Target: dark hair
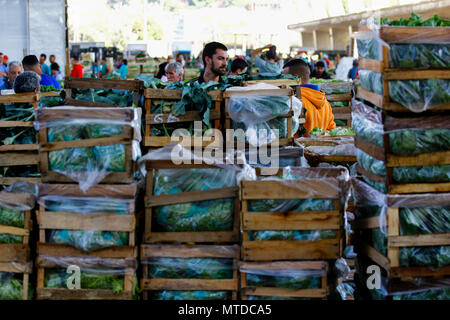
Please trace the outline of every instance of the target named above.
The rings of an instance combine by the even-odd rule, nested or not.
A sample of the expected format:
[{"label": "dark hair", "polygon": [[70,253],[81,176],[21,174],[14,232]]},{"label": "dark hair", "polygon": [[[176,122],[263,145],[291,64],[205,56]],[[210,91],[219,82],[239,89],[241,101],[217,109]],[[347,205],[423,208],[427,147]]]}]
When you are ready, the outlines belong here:
[{"label": "dark hair", "polygon": [[268,49],[270,50],[266,53],[266,58],[270,60],[275,59],[276,59],[277,56],[276,51],[276,46],[272,46]]},{"label": "dark hair", "polygon": [[315,65],[316,69],[317,67],[321,67],[325,68],[325,65],[323,61],[319,61],[318,62],[317,61]]},{"label": "dark hair", "polygon": [[239,69],[242,70],[248,67],[248,63],[245,60],[238,58],[234,60],[231,65],[231,72],[235,72]]},{"label": "dark hair", "polygon": [[165,62],[159,65],[159,70],[156,76],[155,77],[159,79],[161,79],[164,74],[165,76],[165,67],[167,66],[168,62]]},{"label": "dark hair", "polygon": [[52,71],[53,70],[60,71],[60,66],[56,63],[52,63],[50,67]]},{"label": "dark hair", "polygon": [[14,86],[14,90],[16,93],[20,93],[33,92],[37,89],[40,88],[40,80],[41,80],[40,76],[36,73],[32,71],[27,71],[18,75],[15,80],[13,86]]},{"label": "dark hair", "polygon": [[35,55],[29,55],[25,57],[24,57],[22,61],[22,64],[24,68],[31,68],[39,64],[39,61]]},{"label": "dark hair", "polygon": [[219,49],[221,49],[225,51],[228,51],[228,48],[224,45],[222,43],[216,42],[212,42],[207,44],[206,44],[203,51],[203,55],[202,58],[204,66],[206,67],[206,57],[208,57],[212,58],[213,55],[216,54],[216,50]]},{"label": "dark hair", "polygon": [[127,59],[122,59],[123,64],[127,65],[128,63]]},{"label": "dark hair", "polygon": [[0,54],[0,55],[4,55],[1,51]]},{"label": "dark hair", "polygon": [[311,71],[307,62],[302,59],[292,59],[284,65],[283,68],[289,68],[289,69],[288,73],[292,75],[301,77],[302,78],[309,78]]},{"label": "dark hair", "polygon": [[44,57],[46,60],[47,58],[46,54],[42,53],[40,56],[40,57]]},{"label": "dark hair", "polygon": [[353,62],[353,67],[358,67],[359,66],[359,62],[358,59],[354,59]]}]

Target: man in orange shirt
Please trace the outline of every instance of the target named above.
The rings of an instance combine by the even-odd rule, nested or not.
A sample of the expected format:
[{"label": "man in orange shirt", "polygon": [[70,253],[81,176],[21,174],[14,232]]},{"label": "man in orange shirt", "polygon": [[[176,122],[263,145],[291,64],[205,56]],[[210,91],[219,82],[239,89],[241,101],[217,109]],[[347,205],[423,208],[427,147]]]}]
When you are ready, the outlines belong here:
[{"label": "man in orange shirt", "polygon": [[79,62],[79,57],[74,57],[73,60],[72,65],[73,63],[73,68],[71,72],[70,77],[78,78],[82,78],[83,76],[83,68],[81,64]]},{"label": "man in orange shirt", "polygon": [[303,59],[293,59],[284,65],[283,70],[283,74],[288,74],[300,77],[302,85],[300,86],[301,92],[301,100],[306,111],[304,127],[306,131],[305,136],[316,127],[319,127],[324,130],[331,130],[337,127],[334,121],[334,117],[330,103],[326,99],[325,94],[321,92],[318,85],[310,84],[310,70],[308,65]]}]

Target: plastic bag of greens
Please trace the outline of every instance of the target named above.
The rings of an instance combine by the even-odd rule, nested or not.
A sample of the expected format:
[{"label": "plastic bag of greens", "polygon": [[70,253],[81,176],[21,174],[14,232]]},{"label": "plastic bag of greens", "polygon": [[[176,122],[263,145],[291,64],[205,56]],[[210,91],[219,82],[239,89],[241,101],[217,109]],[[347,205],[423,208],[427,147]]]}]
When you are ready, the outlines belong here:
[{"label": "plastic bag of greens", "polygon": [[450,44],[446,43],[433,44],[423,43],[420,44],[416,43],[396,43],[390,45],[390,49],[389,60],[391,68],[414,69],[428,69],[432,68],[443,69],[450,68]]},{"label": "plastic bag of greens", "polygon": [[201,258],[153,258],[142,261],[144,265],[148,266],[148,270],[150,278],[181,279],[233,279],[233,259]]},{"label": "plastic bag of greens", "polygon": [[383,78],[381,73],[375,72],[374,71],[361,69],[360,71],[359,69],[359,77],[361,86],[365,89],[383,96]]}]

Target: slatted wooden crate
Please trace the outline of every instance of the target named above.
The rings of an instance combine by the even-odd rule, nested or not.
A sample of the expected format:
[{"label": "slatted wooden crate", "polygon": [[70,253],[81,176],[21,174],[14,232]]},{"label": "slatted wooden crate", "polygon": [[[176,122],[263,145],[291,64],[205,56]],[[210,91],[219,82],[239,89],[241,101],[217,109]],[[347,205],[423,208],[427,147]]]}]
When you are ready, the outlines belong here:
[{"label": "slatted wooden crate", "polygon": [[119,121],[128,123],[123,125],[125,131],[123,136],[87,139],[81,140],[49,142],[47,127],[41,127],[39,131],[40,170],[42,177],[42,182],[61,182],[66,183],[75,181],[68,177],[55,171],[51,170],[49,162],[50,152],[55,151],[76,148],[82,148],[99,146],[118,145],[125,145],[125,168],[124,172],[110,172],[100,183],[112,184],[119,183],[125,184],[133,182],[135,169],[136,165],[132,158],[132,143],[136,135],[135,130],[131,125],[135,115],[133,108],[76,108],[68,109],[63,107],[61,108],[46,108],[38,110],[37,121],[41,122],[64,121],[68,121],[76,119],[90,121],[98,121],[99,123],[110,121]]},{"label": "slatted wooden crate", "polygon": [[[0,225],[0,234],[7,234],[15,236],[23,236],[23,243],[24,247],[29,246],[30,234],[32,230],[32,209],[29,210],[20,210],[24,216],[24,227],[22,228],[2,225]],[[34,201],[35,203],[34,195],[30,194],[8,193],[0,193],[0,203],[10,203],[13,205],[21,205],[29,207],[34,209]],[[6,244],[0,244],[0,248],[4,247],[13,246],[15,245]]]},{"label": "slatted wooden crate", "polygon": [[[400,265],[400,251],[402,248],[415,247],[450,246],[450,233],[439,233],[408,235],[401,235],[400,230],[400,218],[399,216],[401,208],[415,208],[419,205],[421,207],[448,207],[450,204],[450,193],[441,193],[439,194],[385,195],[386,207],[386,215],[367,218],[356,219],[352,223],[352,229],[358,232],[378,229],[385,226],[387,233],[387,256],[384,255],[363,239],[361,235],[355,234],[355,248],[357,253],[368,257],[385,269],[389,277],[403,278],[420,277],[442,277],[450,274],[450,266],[445,266],[437,269],[433,267],[421,266],[412,266],[406,267]],[[354,186],[366,192],[369,187],[362,182],[355,182]],[[369,206],[365,205],[356,203],[357,207],[359,205]]]},{"label": "slatted wooden crate", "polygon": [[[331,103],[334,102],[348,102],[348,107],[332,107],[332,111],[335,119],[338,120],[343,120],[347,121],[347,126],[351,128],[351,101],[353,97],[353,82],[330,82],[328,83],[323,83],[319,84],[321,91],[325,92],[327,100]],[[338,88],[342,88],[347,89],[348,92],[344,93],[335,93],[337,94],[330,93],[326,93]]]},{"label": "slatted wooden crate", "polygon": [[[217,245],[151,245],[145,244],[141,246],[141,259],[143,266],[143,278],[141,281],[141,288],[144,292],[144,299],[147,300],[149,291],[199,291],[230,291],[232,300],[237,300],[239,288],[239,280],[238,263],[240,255],[240,247],[236,245],[221,246]],[[233,277],[230,279],[196,279],[192,278],[174,279],[150,278],[149,272],[149,268],[147,260],[159,258],[175,258],[188,259],[192,258],[223,259],[232,259]]]},{"label": "slatted wooden crate", "polygon": [[[29,293],[30,275],[32,272],[32,266],[31,262],[19,261],[5,261],[5,257],[0,253],[0,273],[4,272],[7,273],[12,273],[16,275],[21,278],[22,284],[22,296],[21,300],[29,300]],[[0,247],[0,252],[2,251]]]},{"label": "slatted wooden crate", "polygon": [[[146,118],[144,145],[151,148],[161,147],[178,142],[185,145],[187,139],[189,140],[189,146],[200,145],[205,147],[212,144],[221,147],[223,142],[213,137],[202,137],[186,139],[186,138],[178,140],[169,136],[151,136],[151,125],[165,125],[182,123],[186,124],[186,128],[187,128],[196,121],[201,122],[202,120],[201,115],[199,111],[188,111],[183,115],[173,115],[172,112],[168,113],[152,113],[152,101],[158,100],[175,101],[181,100],[183,90],[146,89],[144,93],[145,101]],[[210,110],[210,121],[211,127],[220,130],[221,128],[221,105],[223,100],[221,91],[216,90],[208,93],[212,99],[212,103],[214,104],[214,108]]]},{"label": "slatted wooden crate", "polygon": [[377,160],[384,162],[386,167],[386,177],[376,175],[366,170],[358,164],[357,170],[359,174],[375,182],[381,183],[385,185],[388,193],[393,194],[419,193],[434,192],[450,192],[450,182],[441,182],[429,183],[423,182],[419,183],[398,183],[394,181],[393,174],[394,168],[401,167],[418,167],[427,166],[446,165],[450,164],[450,151],[441,151],[417,154],[418,155],[396,155],[391,152],[389,132],[402,129],[413,130],[450,129],[450,114],[435,114],[437,115],[403,117],[399,118],[388,115],[383,115],[381,124],[383,127],[383,147],[368,142],[357,136],[355,138],[355,144],[356,148],[361,150]]},{"label": "slatted wooden crate", "polygon": [[[357,97],[370,102],[386,111],[395,112],[412,112],[401,104],[392,100],[389,94],[389,81],[396,80],[412,80],[435,79],[450,79],[450,69],[404,69],[390,68],[389,61],[390,52],[388,47],[382,46],[382,60],[363,58],[359,58],[359,68],[379,73],[383,75],[383,95],[373,92],[361,87],[358,90]],[[380,39],[388,44],[401,43],[416,44],[425,43],[429,44],[450,43],[450,27],[420,27],[398,26],[381,26],[379,32]],[[426,109],[432,111],[437,111],[450,110],[450,103],[440,105],[431,107]],[[360,31],[367,31],[367,27],[362,27]]]},{"label": "slatted wooden crate", "polygon": [[[243,233],[242,248],[242,260],[247,261],[303,260],[319,260],[336,259],[342,255],[344,237],[343,230],[343,220],[344,214],[339,201],[343,197],[345,187],[343,182],[338,179],[347,170],[339,168],[291,168],[294,175],[311,174],[317,174],[318,178],[314,179],[285,180],[281,181],[269,180],[241,181],[241,197],[242,201],[241,224]],[[333,210],[325,211],[281,212],[252,212],[248,210],[248,202],[252,200],[278,200],[300,199],[325,199],[333,201]],[[271,230],[277,231],[320,230],[332,230],[335,234],[334,238],[310,241],[290,240],[269,240],[249,241],[249,231],[269,231]],[[281,171],[273,176],[280,176]]]},{"label": "slatted wooden crate", "polygon": [[[69,246],[39,243],[37,249],[38,255],[36,259],[37,273],[37,300],[133,300],[133,291],[137,265],[137,248],[125,248],[119,247],[109,248],[92,252],[84,252]],[[124,284],[123,291],[118,294],[114,294],[113,290],[101,289],[87,289],[49,288],[45,286],[45,274],[51,269],[65,269],[70,265],[74,265],[80,267],[82,273],[84,268],[101,268],[109,270],[118,270],[124,280]]]},{"label": "slatted wooden crate", "polygon": [[[177,165],[168,160],[151,160],[146,162],[147,173],[146,182],[146,198],[145,202],[146,208],[144,239],[144,243],[222,243],[239,242],[239,186],[200,191],[196,191],[155,196],[153,185],[154,170],[174,169],[179,170],[181,177],[188,169],[221,169],[215,165],[199,164],[183,164]],[[233,223],[232,230],[228,231],[221,231],[161,232],[155,231],[152,225],[152,217],[155,207],[177,204],[189,203],[210,200],[217,200],[233,198]]]},{"label": "slatted wooden crate", "polygon": [[143,89],[143,82],[139,80],[120,80],[100,79],[78,78],[66,77],[64,86],[66,93],[66,99],[65,104],[71,106],[94,107],[102,107],[111,108],[118,107],[117,105],[113,105],[97,102],[72,99],[72,89],[114,89],[124,91],[133,91],[133,104],[137,106],[139,105],[139,95]]},{"label": "slatted wooden crate", "polygon": [[[240,262],[241,294],[242,300],[248,300],[249,296],[257,297],[261,298],[266,297],[293,298],[302,298],[327,299],[329,291],[327,275],[328,271],[328,262],[324,261],[281,261],[277,262]],[[322,272],[320,288],[311,289],[295,289],[276,287],[253,286],[248,284],[247,277],[247,273],[256,273],[260,272],[277,274],[275,273],[280,272],[286,273],[290,272],[294,273],[299,271],[302,272],[308,271],[317,272]]]},{"label": "slatted wooden crate", "polygon": [[[241,91],[227,91],[223,93],[223,95],[225,102],[225,124],[224,126],[225,130],[233,128],[232,122],[233,122],[229,115],[228,111],[231,98],[235,97],[258,96],[262,97],[267,96],[267,97],[284,96],[290,98],[290,111],[287,113],[279,116],[274,119],[287,119],[286,138],[279,138],[278,145],[281,146],[288,146],[293,144],[294,139],[292,134],[293,122],[292,97],[294,95],[294,91],[289,88],[281,88],[283,89]],[[237,145],[241,144],[237,141],[235,141],[235,137],[226,132],[225,139],[227,145]],[[247,140],[244,144],[248,146]]]},{"label": "slatted wooden crate", "polygon": [[[39,230],[39,239],[40,243],[46,243],[46,230],[82,230],[87,231],[91,230],[117,232],[124,232],[128,234],[129,241],[127,246],[131,252],[137,243],[135,243],[137,224],[135,201],[137,194],[137,184],[123,185],[97,185],[92,187],[85,193],[80,190],[78,184],[39,184],[40,209],[37,215],[37,219]],[[129,202],[128,209],[128,214],[99,213],[83,214],[72,212],[55,212],[46,210],[44,204],[46,197],[60,197],[61,201],[65,199],[76,198],[87,199],[92,198],[93,200],[101,198],[106,199],[122,199]]]},{"label": "slatted wooden crate", "polygon": [[305,138],[296,139],[295,142],[296,145],[304,147],[304,155],[308,162],[312,167],[318,167],[320,163],[348,163],[357,162],[356,156],[350,155],[327,155],[315,153],[305,148],[314,146],[335,147],[345,145],[354,145],[354,136],[323,136],[325,137]]}]

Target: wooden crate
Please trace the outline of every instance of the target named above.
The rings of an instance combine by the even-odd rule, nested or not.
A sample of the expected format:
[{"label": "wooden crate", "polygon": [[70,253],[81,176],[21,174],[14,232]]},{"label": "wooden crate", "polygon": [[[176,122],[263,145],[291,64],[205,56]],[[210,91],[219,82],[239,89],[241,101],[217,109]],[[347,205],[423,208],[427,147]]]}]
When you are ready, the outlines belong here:
[{"label": "wooden crate", "polygon": [[[325,146],[332,147],[341,145],[354,144],[354,136],[323,136],[325,137],[304,138],[296,139],[295,142],[296,145],[304,147],[317,146]],[[308,162],[312,167],[318,167],[320,163],[340,163],[357,162],[356,156],[344,155],[324,155],[315,153],[304,148],[304,155]],[[344,139],[346,140],[339,140]]]},{"label": "wooden crate", "polygon": [[[151,161],[146,162],[147,173],[146,182],[146,189],[147,194],[145,202],[146,210],[145,220],[144,243],[227,243],[239,241],[239,186],[233,187],[181,193],[156,196],[153,195],[153,170],[168,169],[175,169],[180,170],[180,175],[183,175],[183,170],[194,169],[220,169],[219,167],[205,164],[186,164],[176,165],[169,160]],[[234,198],[233,227],[232,231],[184,232],[157,232],[152,230],[152,215],[154,207],[183,203],[187,203],[210,200],[226,199],[227,198]]]},{"label": "wooden crate", "polygon": [[79,78],[66,77],[64,86],[66,93],[66,99],[65,104],[71,106],[94,107],[98,107],[115,108],[119,106],[96,102],[72,99],[72,89],[113,89],[125,91],[134,91],[133,98],[133,104],[137,106],[139,105],[139,95],[143,88],[143,82],[139,80],[119,80],[101,79]]},{"label": "wooden crate", "polygon": [[[30,275],[32,272],[32,263],[23,261],[22,262],[16,261],[5,261],[4,256],[0,253],[0,273],[3,272],[9,273],[20,274],[22,282],[22,300],[28,300],[29,291]],[[1,252],[1,247],[0,250]]]},{"label": "wooden crate", "polygon": [[[292,96],[294,95],[294,91],[289,88],[282,88],[284,89],[270,90],[263,90],[241,91],[227,91],[222,94],[225,100],[225,130],[232,129],[232,121],[229,115],[228,110],[231,97],[242,97],[256,95],[261,96],[283,96],[290,97],[290,111],[286,114],[278,116],[276,119],[287,118],[287,138],[280,138],[278,144],[280,146],[288,146],[293,144],[294,139],[292,133],[293,120],[292,119],[294,114],[292,108]],[[226,133],[225,138],[227,147],[229,144],[240,145],[236,140],[235,142],[234,136],[230,137],[228,133]],[[248,141],[244,144],[248,146]]]},{"label": "wooden crate", "polygon": [[393,194],[418,193],[435,192],[450,192],[450,182],[422,183],[414,183],[402,184],[396,183],[393,179],[393,168],[402,167],[445,165],[450,164],[450,151],[441,151],[408,156],[392,154],[390,150],[390,143],[389,132],[396,130],[406,129],[410,130],[417,129],[425,130],[434,129],[443,129],[450,128],[450,114],[443,114],[416,116],[411,116],[398,118],[386,114],[382,114],[380,123],[383,127],[383,147],[367,142],[357,136],[355,138],[355,146],[367,154],[376,159],[385,163],[386,167],[386,177],[376,175],[364,169],[358,165],[357,170],[359,174],[373,181],[385,184],[388,193]]},{"label": "wooden crate", "polygon": [[136,244],[135,240],[137,224],[136,217],[135,201],[137,193],[137,184],[123,185],[97,185],[90,188],[87,193],[82,192],[77,184],[40,184],[39,191],[40,202],[45,201],[45,196],[51,196],[86,199],[91,198],[95,199],[101,198],[106,199],[108,198],[129,200],[129,210],[130,214],[121,214],[101,213],[85,214],[66,212],[57,212],[47,211],[42,203],[40,203],[40,209],[37,215],[37,219],[39,230],[39,239],[40,243],[46,243],[46,230],[92,230],[118,232],[127,232],[129,239],[128,247],[131,251]]},{"label": "wooden crate", "polygon": [[69,183],[74,181],[68,177],[55,171],[50,170],[49,163],[49,153],[53,151],[76,148],[80,148],[111,145],[125,145],[125,172],[110,172],[100,183],[114,184],[117,183],[128,184],[134,181],[135,164],[132,159],[132,143],[136,134],[130,123],[134,120],[134,109],[130,108],[79,108],[67,109],[63,108],[46,108],[38,110],[37,121],[42,122],[47,122],[70,119],[93,120],[106,123],[108,120],[128,122],[124,125],[124,135],[117,137],[110,137],[69,141],[51,142],[48,141],[48,128],[44,127],[39,130],[40,158],[40,169],[42,177],[42,182],[58,182]]},{"label": "wooden crate", "polygon": [[[37,172],[39,169],[39,145],[37,144],[5,145],[0,145],[0,167],[37,166]],[[30,103],[36,110],[38,107],[38,103],[42,94],[30,93],[24,93],[18,94],[4,96],[0,96],[0,104],[25,103]],[[33,177],[0,177],[0,185],[10,185],[18,181],[27,181],[31,183],[39,183],[41,178]],[[13,127],[22,128],[33,128],[34,126],[33,121],[0,121],[0,128],[9,128]]]},{"label": "wooden crate", "polygon": [[[243,233],[242,248],[242,260],[247,261],[303,260],[319,260],[336,259],[342,256],[344,237],[343,230],[343,220],[344,214],[340,207],[340,199],[343,195],[344,183],[337,179],[347,169],[333,168],[292,168],[294,174],[320,174],[321,178],[304,180],[289,180],[281,181],[269,180],[241,181],[241,197],[242,201],[241,224]],[[292,199],[333,199],[334,209],[329,211],[279,212],[251,212],[247,209],[249,200]],[[271,240],[255,241],[249,241],[249,231],[266,231],[268,230],[292,231],[301,230],[333,230],[336,234],[335,238],[311,241],[282,240],[276,241]],[[279,176],[283,172],[279,171],[275,176]]]},{"label": "wooden crate", "polygon": [[236,245],[225,246],[211,245],[151,245],[145,244],[141,246],[141,260],[156,258],[202,258],[233,259],[233,279],[161,279],[149,278],[149,270],[144,261],[143,274],[143,278],[141,281],[141,288],[144,292],[144,299],[148,300],[148,291],[173,290],[178,290],[195,291],[199,290],[214,291],[232,291],[232,300],[237,300],[237,296],[239,289],[239,283],[238,262],[240,254],[240,247]]},{"label": "wooden crate", "polygon": [[[296,298],[307,298],[326,299],[329,293],[329,289],[327,281],[328,266],[328,262],[324,261],[282,261],[278,262],[241,262],[240,264],[241,276],[241,296],[242,300],[247,300],[248,296],[267,297]],[[247,274],[243,269],[250,271],[266,271],[270,272],[285,271],[293,271],[291,272],[306,270],[321,271],[325,274],[321,278],[321,287],[314,289],[294,289],[270,287],[261,287],[251,286],[247,284]]]},{"label": "wooden crate", "polygon": [[[119,247],[109,248],[92,252],[84,252],[69,246],[39,243],[37,249],[38,255],[36,259],[37,273],[37,300],[133,300],[133,295],[134,281],[136,273],[137,263],[137,248],[125,248]],[[114,294],[112,290],[98,289],[76,289],[72,290],[67,288],[45,288],[45,274],[48,269],[57,268],[65,268],[69,265],[75,265],[81,268],[103,268],[107,269],[118,268],[124,272],[124,290],[119,294]]]},{"label": "wooden crate", "polygon": [[[382,60],[369,59],[360,57],[359,62],[359,68],[383,74],[383,95],[372,92],[361,87],[358,90],[357,97],[370,102],[386,111],[395,112],[410,112],[412,111],[399,103],[391,100],[389,93],[389,81],[394,80],[412,80],[435,79],[450,79],[450,69],[398,69],[390,68],[389,63],[389,50],[387,46],[382,46]],[[450,42],[450,27],[420,27],[398,26],[381,26],[380,29],[380,39],[388,44],[397,43],[418,43],[437,44],[446,42]],[[450,103],[438,105],[426,109],[430,111],[437,111],[450,110]],[[366,27],[362,27],[360,31],[367,31]]]},{"label": "wooden crate", "polygon": [[348,89],[348,93],[330,94],[326,93],[326,98],[330,103],[333,102],[346,101],[349,103],[348,107],[332,107],[332,111],[335,119],[340,120],[346,120],[347,122],[346,126],[351,127],[351,101],[353,97],[353,82],[331,82],[327,83],[318,84],[322,92],[328,89],[339,88],[343,87]]},{"label": "wooden crate", "polygon": [[[196,121],[202,121],[201,116],[199,111],[186,111],[185,115],[179,115],[175,116],[171,113],[163,114],[152,114],[151,112],[152,100],[158,100],[179,101],[182,97],[183,90],[146,89],[144,93],[145,101],[146,118],[144,145],[147,147],[161,147],[177,142],[177,138],[173,140],[171,136],[151,136],[151,125],[168,124],[185,123],[188,125]],[[208,93],[211,97],[214,104],[214,108],[210,110],[210,119],[212,127],[216,129],[221,129],[221,104],[223,99],[221,91],[216,90]],[[183,144],[186,144],[186,140],[189,142],[188,146],[200,145],[205,147],[212,144],[221,147],[224,141],[216,140],[215,137],[208,138],[204,137],[195,138],[191,136],[191,139],[180,139],[178,141]]]},{"label": "wooden crate", "polygon": [[[355,248],[357,253],[368,257],[374,261],[387,271],[389,277],[403,278],[420,277],[441,277],[446,275],[450,275],[450,265],[437,269],[430,267],[401,267],[399,257],[401,248],[412,247],[445,246],[450,244],[450,233],[423,234],[415,235],[400,235],[400,220],[399,216],[400,204],[402,208],[416,207],[419,202],[421,207],[442,207],[450,205],[450,193],[443,193],[441,194],[423,194],[401,195],[386,195],[387,211],[387,216],[355,219],[352,223],[352,229],[359,231],[380,228],[380,223],[386,226],[388,242],[387,249],[387,256],[385,256],[355,234]],[[356,182],[353,187],[364,186],[363,182]]]}]

